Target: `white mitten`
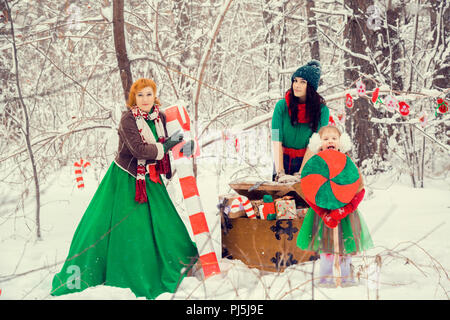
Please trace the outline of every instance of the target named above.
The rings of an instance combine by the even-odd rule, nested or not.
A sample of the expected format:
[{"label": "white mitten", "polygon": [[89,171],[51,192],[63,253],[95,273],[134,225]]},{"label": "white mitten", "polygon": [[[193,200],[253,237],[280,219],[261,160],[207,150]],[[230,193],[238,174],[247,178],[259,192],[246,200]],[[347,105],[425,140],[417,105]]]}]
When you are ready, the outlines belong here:
[{"label": "white mitten", "polygon": [[318,153],[320,148],[321,148],[322,142],[319,134],[317,133],[313,133],[309,141],[308,148],[309,149],[315,154],[317,154]]},{"label": "white mitten", "polygon": [[351,150],[353,145],[349,136],[346,132],[343,132],[340,137],[340,145],[339,149],[342,153],[346,153],[350,151]]}]

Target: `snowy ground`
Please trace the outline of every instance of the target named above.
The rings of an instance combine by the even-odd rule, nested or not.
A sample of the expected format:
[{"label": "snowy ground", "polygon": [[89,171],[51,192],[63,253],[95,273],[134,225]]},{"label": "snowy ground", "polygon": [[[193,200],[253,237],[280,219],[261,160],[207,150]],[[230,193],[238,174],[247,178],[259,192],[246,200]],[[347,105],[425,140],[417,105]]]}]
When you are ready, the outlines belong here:
[{"label": "snowy ground", "polygon": [[[183,281],[175,294],[163,293],[157,299],[253,299],[257,300],[272,299],[362,299],[449,299],[450,293],[450,249],[449,236],[450,192],[449,181],[439,180],[427,181],[425,189],[412,189],[407,178],[401,178],[392,183],[392,175],[386,175],[375,178],[367,178],[369,194],[359,207],[371,232],[375,247],[364,254],[353,258],[354,270],[359,271],[361,278],[358,286],[347,288],[313,288],[311,281],[313,266],[317,277],[319,265],[311,262],[289,267],[282,273],[270,273],[248,268],[238,260],[220,259],[221,274],[203,280],[200,271]],[[35,241],[33,200],[27,200],[25,208],[12,212],[7,204],[0,209],[0,299],[136,299],[131,290],[104,286],[90,288],[82,292],[55,298],[49,295],[53,276],[62,266],[54,263],[65,260],[74,231],[98,185],[104,173],[89,168],[85,175],[86,188],[80,192],[75,186],[72,168],[68,167],[57,173],[42,198],[41,220],[43,241]],[[228,192],[226,174],[219,177],[212,171],[200,170],[199,187],[212,236],[217,257],[221,258],[220,233],[220,223],[217,209],[218,195]],[[180,198],[179,187],[175,184],[168,187],[174,196],[175,204]],[[11,191],[4,188],[0,190],[0,198],[11,198]],[[380,273],[377,278],[375,258],[377,254],[381,259]],[[8,275],[17,275],[8,281]],[[183,221],[187,223],[187,217],[182,215]],[[370,280],[366,280],[368,273]]]}]

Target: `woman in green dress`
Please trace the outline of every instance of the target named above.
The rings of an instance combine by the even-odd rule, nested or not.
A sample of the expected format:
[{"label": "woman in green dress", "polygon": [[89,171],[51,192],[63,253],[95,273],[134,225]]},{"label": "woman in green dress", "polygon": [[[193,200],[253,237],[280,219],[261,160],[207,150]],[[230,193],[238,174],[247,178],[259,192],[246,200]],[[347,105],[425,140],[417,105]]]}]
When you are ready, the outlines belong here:
[{"label": "woman in green dress", "polygon": [[[166,140],[165,115],[159,109],[159,102],[156,96],[156,85],[153,80],[141,78],[131,86],[127,105],[128,110],[123,112],[118,130],[119,138],[118,153],[101,182],[82,218],[74,234],[67,258],[60,272],[53,277],[51,296],[57,296],[82,291],[89,287],[104,285],[130,289],[138,297],[154,299],[164,292],[175,292],[178,286],[197,259],[198,255],[197,249],[169,196],[160,176],[164,173],[169,179],[171,174],[168,152],[172,147],[182,141],[182,135],[179,131]],[[183,150],[187,155],[190,150]]]}]

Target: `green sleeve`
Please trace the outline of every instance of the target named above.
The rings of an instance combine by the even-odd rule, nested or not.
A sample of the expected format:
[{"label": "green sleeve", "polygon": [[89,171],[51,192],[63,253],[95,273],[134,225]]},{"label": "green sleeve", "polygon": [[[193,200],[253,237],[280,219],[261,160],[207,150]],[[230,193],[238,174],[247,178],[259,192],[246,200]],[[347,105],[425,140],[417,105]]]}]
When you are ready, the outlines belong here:
[{"label": "green sleeve", "polygon": [[322,104],[321,107],[321,115],[318,126],[317,131],[322,127],[325,126],[327,126],[329,122],[329,117],[330,113],[328,108],[326,105]]},{"label": "green sleeve", "polygon": [[285,100],[279,100],[275,107],[272,118],[272,126],[271,131],[272,141],[277,141],[282,142],[283,140],[283,129],[282,131],[283,123],[283,113],[284,105],[283,101]]}]

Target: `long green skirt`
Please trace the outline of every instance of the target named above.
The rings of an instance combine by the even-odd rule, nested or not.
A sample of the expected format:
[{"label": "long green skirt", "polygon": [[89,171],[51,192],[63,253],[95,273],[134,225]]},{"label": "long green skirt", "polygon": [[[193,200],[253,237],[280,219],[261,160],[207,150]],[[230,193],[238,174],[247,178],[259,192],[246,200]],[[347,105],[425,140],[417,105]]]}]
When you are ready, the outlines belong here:
[{"label": "long green skirt", "polygon": [[354,254],[365,251],[373,247],[373,243],[368,229],[366,224],[358,210],[355,211],[340,221],[338,225],[338,244],[339,248],[335,248],[334,234],[334,230],[326,226],[321,218],[309,207],[297,237],[297,245],[300,249],[305,250],[313,251],[321,253],[328,253],[332,254],[336,252],[340,254]]},{"label": "long green skirt", "polygon": [[197,249],[171,200],[164,185],[151,182],[146,174],[147,203],[140,204],[134,201],[136,179],[113,162],[104,177],[83,216],[74,234],[68,256],[60,272],[53,278],[51,295],[55,296],[82,291],[86,288],[101,285],[128,288],[138,297],[153,299],[165,292],[173,293],[198,257]]}]

